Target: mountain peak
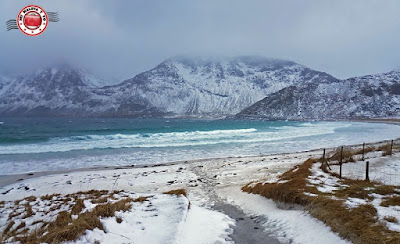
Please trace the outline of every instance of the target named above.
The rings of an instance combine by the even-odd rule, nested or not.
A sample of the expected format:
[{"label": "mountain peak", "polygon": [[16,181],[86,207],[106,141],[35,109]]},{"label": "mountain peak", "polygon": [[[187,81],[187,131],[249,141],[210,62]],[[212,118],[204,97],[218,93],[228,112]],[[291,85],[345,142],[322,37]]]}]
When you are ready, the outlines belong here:
[{"label": "mountain peak", "polygon": [[103,86],[113,85],[119,82],[112,78],[105,78],[95,74],[88,70],[80,67],[77,67],[68,63],[58,63],[51,66],[46,67],[38,70],[30,77],[44,77],[48,80],[67,82],[73,80],[77,81],[80,86],[86,86],[96,88],[105,87]]}]

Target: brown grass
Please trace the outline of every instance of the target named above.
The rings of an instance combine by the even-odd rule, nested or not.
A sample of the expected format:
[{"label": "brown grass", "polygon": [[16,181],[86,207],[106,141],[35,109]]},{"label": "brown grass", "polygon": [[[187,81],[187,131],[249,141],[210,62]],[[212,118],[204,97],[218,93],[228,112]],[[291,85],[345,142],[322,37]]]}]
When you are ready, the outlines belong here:
[{"label": "brown grass", "polygon": [[121,217],[116,217],[116,221],[117,223],[121,223],[123,221]]},{"label": "brown grass", "polygon": [[187,197],[187,191],[184,189],[175,189],[177,190],[166,191],[168,192],[163,192],[163,194],[175,195],[178,196],[182,195],[186,197]]},{"label": "brown grass", "polygon": [[[73,241],[77,239],[84,234],[86,230],[93,230],[94,228],[98,228],[102,230],[104,229],[103,226],[97,216],[89,212],[78,215],[78,219],[72,220],[71,216],[68,216],[68,212],[59,218],[58,216],[56,221],[50,224],[47,230],[47,234],[43,235],[38,238],[38,242],[55,243],[59,243],[67,241]],[[24,243],[24,240],[21,241]]]},{"label": "brown grass", "polygon": [[2,234],[5,235],[7,234],[14,225],[15,223],[16,222],[13,221],[9,222],[9,223],[4,230]]},{"label": "brown grass", "polygon": [[21,215],[22,213],[23,212],[18,212],[15,210],[9,214],[8,219],[10,220],[17,216]]},{"label": "brown grass", "polygon": [[382,195],[388,195],[395,194],[396,192],[396,188],[397,188],[396,186],[384,185],[379,185],[375,187],[372,191],[374,193]]},{"label": "brown grass", "polygon": [[385,207],[392,206],[400,206],[400,196],[394,196],[396,197],[392,197],[386,198],[382,201],[380,205]]},{"label": "brown grass", "polygon": [[[350,162],[355,162],[353,156],[357,154],[357,153],[352,151],[348,149],[343,149],[342,157],[342,161],[343,163]],[[338,148],[334,153],[329,159],[329,161],[340,161],[341,153],[341,148]]]},{"label": "brown grass", "polygon": [[115,212],[118,211],[127,211],[131,208],[131,204],[132,200],[131,198],[125,198],[127,199],[123,199],[114,203],[110,203],[99,205],[96,206],[92,212],[94,214],[97,216],[102,217],[110,217],[114,216]]},{"label": "brown grass", "polygon": [[105,196],[91,201],[93,204],[95,204],[106,203],[108,200],[109,196]]},{"label": "brown grass", "polygon": [[398,219],[396,217],[392,216],[385,216],[384,219],[385,220],[392,223],[398,223]]},{"label": "brown grass", "polygon": [[71,214],[76,215],[78,214],[83,210],[84,206],[84,201],[81,199],[80,198],[76,198],[75,200],[75,204],[72,209],[71,212]]},{"label": "brown grass", "polygon": [[133,200],[133,202],[141,202],[141,203],[149,200],[147,199],[150,197],[146,197],[140,196],[142,197],[139,197]]},{"label": "brown grass", "polygon": [[32,208],[29,203],[26,203],[25,206],[25,211],[26,213],[23,218],[25,219],[26,218],[30,217],[34,214]]},{"label": "brown grass", "polygon": [[288,182],[277,184],[279,183],[270,183],[266,184],[262,183],[258,183],[252,186],[251,187],[251,183],[241,188],[243,191],[251,193],[258,194],[276,201],[293,204],[297,204],[304,205],[308,203],[310,199],[309,197],[303,194],[303,192],[310,190],[310,192],[314,191],[305,185],[307,184],[306,178],[311,175],[310,167],[317,161],[309,158],[306,162],[296,167],[297,171],[296,172],[294,168],[284,173],[279,179],[284,180]]},{"label": "brown grass", "polygon": [[53,194],[49,195],[46,195],[41,197],[40,199],[43,200],[52,200],[54,196],[55,197],[60,196],[60,194]]},{"label": "brown grass", "polygon": [[[91,230],[98,228],[104,231],[104,228],[99,218],[102,217],[113,217],[117,211],[128,211],[131,207],[132,199],[128,198],[116,202],[97,205],[92,211],[83,213],[77,211],[78,217],[77,219],[72,219],[71,215],[68,211],[63,211],[58,214],[56,220],[26,235],[20,236],[15,236],[15,240],[24,243],[59,243],[67,241],[74,241],[84,234],[86,230]],[[117,222],[120,223],[118,219],[117,217]],[[120,220],[122,222],[121,217]]]},{"label": "brown grass", "polygon": [[[47,200],[51,202],[45,205],[51,207],[50,212],[55,211],[63,206],[68,206],[70,210],[59,212],[55,220],[50,222],[36,220],[32,225],[37,227],[33,230],[27,229],[25,222],[21,222],[19,225],[15,227],[14,217],[20,216],[19,219],[32,217],[35,214],[32,208],[33,203],[37,197],[29,197],[25,198],[26,202],[19,200],[15,201],[14,211],[9,214],[9,219],[2,233],[0,233],[0,243],[10,241],[24,243],[58,243],[75,240],[85,233],[86,230],[92,230],[95,228],[105,230],[99,218],[114,217],[117,211],[130,211],[133,201],[142,202],[146,201],[148,197],[141,197],[134,200],[127,197],[117,200],[113,202],[109,202],[107,198],[112,198],[110,194],[117,194],[122,191],[115,191],[112,193],[105,191],[92,190],[87,192],[79,192],[74,194],[70,194],[62,196],[58,194],[42,196],[40,200]],[[84,200],[94,199],[92,203],[99,204],[90,211],[82,212],[84,208]],[[115,217],[118,223],[122,222],[122,217]],[[77,215],[77,218],[72,218],[72,215]],[[21,212],[21,208],[25,210]],[[69,201],[74,200],[74,203]]]},{"label": "brown grass", "polygon": [[343,183],[349,186],[350,187],[343,188],[335,192],[335,196],[337,197],[344,198],[348,198],[348,197],[364,199],[372,200],[374,198],[369,195],[371,192],[364,189],[367,188],[373,188],[375,185],[375,183],[367,181],[359,180],[343,179],[342,182]]},{"label": "brown grass", "polygon": [[385,156],[392,155],[391,144],[392,143],[388,143],[388,144],[383,145],[379,147],[378,146],[378,151],[382,151],[382,156]]},{"label": "brown grass", "polygon": [[[365,148],[364,149],[364,154],[367,154],[368,153],[376,150],[375,147],[367,147]],[[355,152],[354,151],[354,155],[361,155],[363,154],[363,150],[362,148],[360,149]]]},{"label": "brown grass", "polygon": [[32,202],[36,200],[36,197],[34,196],[30,196],[23,199],[27,201],[29,202]]},{"label": "brown grass", "polygon": [[15,229],[16,230],[18,230],[25,227],[26,226],[25,222],[21,222]]},{"label": "brown grass", "polygon": [[107,190],[90,190],[86,192],[84,192],[80,191],[75,194],[82,195],[90,195],[91,198],[98,198],[109,193]]},{"label": "brown grass", "polygon": [[[319,192],[314,186],[307,185],[307,179],[311,174],[310,168],[318,161],[313,159],[309,159],[302,164],[288,171],[278,178],[284,183],[250,183],[241,189],[246,192],[258,194],[277,201],[290,204],[298,204],[305,207],[312,216],[322,221],[342,237],[356,244],[375,243],[400,243],[400,236],[397,232],[391,231],[382,223],[380,223],[377,217],[377,211],[372,205],[368,204],[361,205],[356,208],[349,209],[343,204],[344,200],[334,200],[330,196],[334,195],[335,197],[344,199],[348,197],[369,198],[368,193],[370,192],[364,189],[370,187],[372,193],[374,190],[386,192],[390,192],[390,188],[380,187],[375,187],[376,183],[370,182],[351,180],[346,179],[341,182],[349,186],[331,194],[323,193]],[[316,197],[311,197],[304,195],[304,192],[309,192],[319,195]]]}]

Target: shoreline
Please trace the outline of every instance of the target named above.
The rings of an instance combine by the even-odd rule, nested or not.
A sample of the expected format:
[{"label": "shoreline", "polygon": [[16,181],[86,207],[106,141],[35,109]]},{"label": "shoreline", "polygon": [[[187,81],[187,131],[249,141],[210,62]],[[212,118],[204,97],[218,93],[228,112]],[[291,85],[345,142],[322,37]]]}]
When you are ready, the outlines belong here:
[{"label": "shoreline", "polygon": [[[275,182],[283,173],[305,162],[308,158],[321,158],[325,148],[328,158],[335,153],[338,147],[327,147],[298,152],[251,156],[229,157],[170,162],[171,163],[134,166],[111,166],[69,170],[51,171],[21,175],[25,177],[31,177],[15,182],[17,175],[10,176],[11,183],[0,188],[0,192],[3,204],[12,205],[23,199],[36,199],[40,202],[48,196],[54,195],[62,198],[75,194],[92,191],[123,192],[137,197],[144,196],[159,196],[167,192],[181,190],[186,191],[185,195],[192,207],[187,216],[196,215],[196,210],[202,210],[206,213],[222,216],[236,225],[227,226],[224,232],[229,240],[234,240],[240,243],[262,243],[267,240],[272,243],[287,243],[292,240],[304,240],[298,243],[318,243],[326,237],[334,243],[347,243],[322,222],[305,213],[304,209],[296,208],[291,205],[280,205],[269,199],[240,191],[243,186],[256,182]],[[371,157],[372,165],[378,165],[381,160],[391,160],[398,159],[400,155],[388,158],[382,157],[380,152],[377,158]],[[365,144],[375,147],[387,145],[390,140],[383,140]],[[352,149],[359,151],[363,144],[351,144]],[[323,236],[316,241],[316,234]],[[400,138],[395,142],[400,146]],[[96,201],[96,196],[89,201]],[[186,219],[181,224],[188,224]],[[313,235],[307,234],[311,231]]]},{"label": "shoreline", "polygon": [[[66,169],[43,171],[33,171],[20,174],[0,175],[0,188],[27,180],[45,176],[58,175],[79,172],[92,172],[109,170],[132,169],[154,168],[162,166],[184,165],[219,160],[242,159],[250,158],[277,157],[281,157],[287,155],[292,155],[311,152],[322,151],[323,149],[332,150],[337,147],[328,147],[324,148],[317,148],[308,150],[291,152],[281,153],[261,154],[220,157],[200,158],[187,160],[173,161],[162,163],[157,162],[148,164],[133,165],[116,165],[102,166],[86,167],[70,169]],[[329,120],[324,121],[341,122],[345,121],[350,122],[376,123],[400,125],[400,119],[390,118],[367,118],[369,119]],[[400,140],[400,137],[396,138],[365,143],[365,145],[374,145],[392,141],[393,140]],[[363,146],[362,142],[357,144],[352,144],[340,145],[346,147],[352,147]]]},{"label": "shoreline", "polygon": [[[0,187],[3,187],[26,180],[40,177],[60,174],[64,174],[78,172],[92,172],[110,170],[137,169],[155,168],[159,167],[181,165],[185,165],[189,164],[206,162],[218,160],[224,160],[254,158],[261,158],[274,156],[275,157],[305,153],[311,152],[315,152],[324,149],[319,147],[318,149],[314,149],[302,151],[285,153],[276,153],[264,155],[255,155],[233,156],[224,157],[204,158],[194,159],[190,160],[174,161],[163,163],[157,163],[138,165],[102,166],[81,168],[69,169],[65,169],[49,171],[28,172],[28,173],[8,175],[0,175]],[[331,149],[330,147],[325,149]]]},{"label": "shoreline", "polygon": [[[245,160],[249,158],[255,159],[259,159],[267,157],[274,157],[278,158],[286,156],[291,156],[299,154],[312,153],[319,151],[321,151],[321,156],[324,149],[328,151],[334,150],[337,147],[327,147],[325,148],[319,148],[301,151],[282,153],[263,154],[255,155],[233,156],[224,157],[206,158],[194,159],[188,160],[174,161],[163,163],[157,163],[138,165],[117,165],[88,167],[84,168],[66,169],[55,170],[49,171],[45,171],[29,172],[21,174],[5,175],[0,175],[0,188],[27,180],[41,177],[46,176],[66,174],[78,172],[92,172],[114,170],[135,169],[158,168],[156,167],[170,166],[194,164],[213,161],[222,160],[238,160],[242,159]],[[365,143],[366,146],[371,145],[376,145],[390,142],[392,140],[400,140],[400,137],[392,139],[388,139],[379,141]],[[351,144],[341,145],[344,147],[359,147],[363,145],[363,143],[359,143],[357,144]],[[400,123],[396,122],[394,123],[400,125]],[[370,122],[373,123],[381,123],[379,122]]]}]

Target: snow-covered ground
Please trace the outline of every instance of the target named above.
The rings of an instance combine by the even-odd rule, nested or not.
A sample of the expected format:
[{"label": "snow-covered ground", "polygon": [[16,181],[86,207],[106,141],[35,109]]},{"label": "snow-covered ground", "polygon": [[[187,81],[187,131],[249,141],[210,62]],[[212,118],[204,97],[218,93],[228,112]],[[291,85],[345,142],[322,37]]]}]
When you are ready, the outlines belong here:
[{"label": "snow-covered ground", "polygon": [[236,188],[228,188],[220,191],[221,194],[226,197],[228,202],[238,206],[244,210],[247,214],[255,216],[263,216],[267,219],[263,224],[270,233],[283,243],[298,243],[319,244],[323,241],[326,244],[334,244],[349,243],[341,238],[321,222],[313,218],[308,214],[301,210],[285,210],[278,208],[273,201],[259,195],[245,193]]},{"label": "snow-covered ground", "polygon": [[[195,206],[190,207],[188,199],[182,195],[178,196],[163,194],[155,194],[148,197],[146,201],[142,202],[133,202],[129,211],[116,211],[115,216],[99,219],[103,225],[104,230],[97,228],[92,230],[88,230],[77,240],[69,243],[141,243],[145,244],[154,243],[229,243],[228,234],[232,232],[231,228],[234,224],[234,221],[224,214],[219,212],[210,210],[203,207]],[[50,199],[45,199],[37,198],[34,200],[26,200],[16,203],[12,201],[5,203],[5,206],[0,209],[0,232],[4,231],[7,227],[9,222],[8,218],[10,214],[15,215],[13,218],[14,223],[8,232],[18,229],[20,231],[26,230],[33,231],[41,227],[44,222],[51,222],[55,220],[58,214],[62,211],[68,211],[75,203],[76,199],[63,195],[58,195]],[[127,198],[135,199],[142,195],[131,193],[120,192],[115,194],[107,200],[109,204]],[[91,211],[100,203],[92,203],[91,200],[84,200],[85,207],[81,212],[83,213]],[[26,204],[31,206],[33,214],[27,217],[25,212]],[[73,220],[79,217],[77,215],[72,215]],[[64,199],[71,199],[65,202]]]},{"label": "snow-covered ground", "polygon": [[[350,197],[346,199],[345,203],[348,208],[354,208],[366,204],[371,204],[377,211],[377,215],[380,221],[386,224],[387,227],[391,230],[400,232],[400,206],[382,206],[381,204],[384,199],[389,197],[400,196],[400,190],[396,193],[398,194],[384,195],[373,193],[368,195],[372,198],[372,200],[361,198]],[[340,182],[339,178],[333,176],[324,172],[319,168],[320,164],[314,164],[311,170],[313,174],[308,179],[309,183],[317,187],[317,190],[324,193],[333,193],[338,190],[349,187],[347,185]],[[397,162],[400,155],[396,155],[391,158],[387,157],[373,158],[368,159],[375,162],[379,160],[383,164],[376,167],[381,167],[381,170],[385,170],[385,165],[392,165],[391,160]],[[359,167],[353,167],[353,172],[359,172],[351,175],[354,178],[362,178],[362,174],[365,173],[365,165],[363,168]],[[385,220],[385,217],[394,217],[397,219],[397,223],[395,223]],[[350,163],[344,164],[343,169],[350,165],[362,165],[361,161],[356,163]],[[387,184],[386,182],[393,182],[383,177],[381,178],[377,178],[375,179]],[[373,151],[370,155],[377,155]],[[345,173],[343,177],[348,177]]]},{"label": "snow-covered ground", "polygon": [[[133,196],[153,196],[148,203],[134,203],[132,210],[127,212],[116,213],[124,220],[119,224],[115,221],[115,217],[101,220],[107,232],[96,230],[88,231],[76,243],[82,243],[97,240],[103,243],[227,243],[235,241],[236,225],[245,218],[261,226],[261,230],[256,228],[250,230],[269,238],[274,238],[281,243],[346,243],[321,222],[314,219],[302,210],[284,210],[279,208],[271,201],[262,197],[241,192],[239,188],[248,183],[254,181],[273,181],[280,174],[311,157],[321,157],[322,150],[306,152],[265,156],[242,157],[202,160],[140,168],[132,167],[119,167],[100,170],[67,172],[59,174],[42,176],[36,178],[24,179],[21,175],[21,180],[16,183],[0,187],[0,201],[12,201],[31,196],[41,196],[54,193],[65,194],[94,189],[111,191],[116,190],[123,190]],[[188,192],[187,198],[164,195],[163,192],[184,187]],[[231,205],[244,215],[232,217],[221,206]],[[338,184],[332,179],[327,179],[331,184],[332,189]],[[326,175],[319,175],[313,180],[322,179]],[[3,212],[0,217],[4,218],[9,215]],[[190,209],[186,206],[190,200]],[[148,211],[150,202],[152,211]]]},{"label": "snow-covered ground", "polygon": [[[382,156],[382,151],[374,151],[366,154],[364,161],[358,161],[354,163],[347,163],[342,165],[342,173],[343,177],[354,179],[365,179],[366,175],[366,162],[369,161],[369,177],[371,181],[377,181],[389,185],[400,185],[400,154],[398,153],[391,156]],[[332,165],[331,167],[333,172],[339,173],[340,168],[339,165]]]},{"label": "snow-covered ground", "polygon": [[72,243],[95,243],[96,240],[102,243],[141,243],[145,244],[154,243],[219,243],[230,243],[224,239],[228,236],[234,221],[227,216],[219,212],[209,210],[201,207],[195,206],[189,209],[188,200],[182,196],[178,197],[164,194],[157,194],[149,199],[149,203],[135,203],[132,209],[128,212],[123,212],[116,214],[123,219],[120,224],[112,217],[101,220],[107,232],[97,229],[89,231],[77,241]]}]

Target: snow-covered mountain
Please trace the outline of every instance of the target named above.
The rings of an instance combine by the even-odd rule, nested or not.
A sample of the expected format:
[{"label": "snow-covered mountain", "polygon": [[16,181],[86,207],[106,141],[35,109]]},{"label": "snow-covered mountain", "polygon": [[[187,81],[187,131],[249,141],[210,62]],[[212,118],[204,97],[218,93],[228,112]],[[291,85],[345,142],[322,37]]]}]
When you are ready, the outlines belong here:
[{"label": "snow-covered mountain", "polygon": [[0,74],[0,98],[1,96],[3,91],[5,91],[10,84],[12,82],[13,78],[6,75],[4,75]]},{"label": "snow-covered mountain", "polygon": [[145,98],[154,106],[165,112],[181,116],[193,115],[197,116],[206,115],[227,115],[234,114],[274,92],[291,85],[298,85],[313,82],[325,83],[336,82],[335,78],[325,73],[312,70],[302,65],[289,61],[256,57],[242,57],[218,59],[206,58],[191,58],[177,57],[165,61],[153,69],[138,75],[133,78],[122,83],[118,88],[119,92],[132,99]]},{"label": "snow-covered mountain", "polygon": [[166,60],[153,69],[142,73],[118,85],[98,87],[105,83],[82,71],[66,66],[49,68],[28,76],[17,78],[5,89],[1,89],[4,94],[0,98],[0,114],[7,115],[24,115],[100,116],[216,116],[231,115],[240,111],[270,94],[292,85],[297,86],[310,83],[328,83],[337,82],[337,79],[325,73],[312,70],[302,65],[289,61],[256,57],[244,57],[213,59],[209,58],[188,58],[179,57]]},{"label": "snow-covered mountain", "polygon": [[357,77],[331,83],[322,83],[314,82],[298,86],[290,86],[270,95],[251,106],[245,109],[235,116],[237,118],[246,118],[281,119],[290,119],[294,120],[303,119],[327,119],[350,118],[391,117],[398,117],[400,114],[400,70],[396,70],[387,73]]},{"label": "snow-covered mountain", "polygon": [[146,114],[148,108],[150,114],[158,112],[144,101],[130,101],[126,102],[114,93],[98,87],[103,82],[92,75],[66,65],[63,65],[38,71],[33,74],[16,78],[0,89],[0,114],[3,116],[76,116],[80,117],[95,116],[113,116],[121,114],[130,113],[140,115]]}]

